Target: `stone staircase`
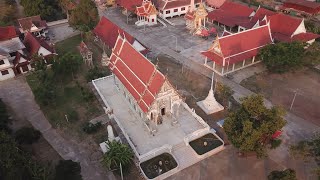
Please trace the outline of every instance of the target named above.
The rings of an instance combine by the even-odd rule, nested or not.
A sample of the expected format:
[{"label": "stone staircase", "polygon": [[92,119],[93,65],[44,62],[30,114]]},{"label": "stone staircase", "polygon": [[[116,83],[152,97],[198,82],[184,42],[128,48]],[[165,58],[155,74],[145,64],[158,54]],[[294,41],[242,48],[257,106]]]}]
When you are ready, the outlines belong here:
[{"label": "stone staircase", "polygon": [[190,146],[186,146],[184,142],[183,142],[174,146],[172,150],[172,153],[178,162],[179,166],[180,171],[181,170],[194,164],[200,161],[201,159],[197,157],[196,153],[194,151]]}]

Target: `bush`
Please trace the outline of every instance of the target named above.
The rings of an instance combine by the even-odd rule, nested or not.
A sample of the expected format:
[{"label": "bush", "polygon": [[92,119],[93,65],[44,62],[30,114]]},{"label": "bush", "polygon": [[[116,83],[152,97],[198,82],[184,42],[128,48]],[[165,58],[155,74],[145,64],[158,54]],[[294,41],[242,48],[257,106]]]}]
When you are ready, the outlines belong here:
[{"label": "bush", "polygon": [[71,160],[60,160],[58,165],[57,165],[55,169],[56,169],[55,180],[82,180],[81,171],[81,167],[79,162],[75,162]]},{"label": "bush", "polygon": [[95,124],[88,122],[86,123],[85,123],[82,129],[85,133],[90,134],[96,133],[102,126],[101,122],[99,122]]},{"label": "bush", "polygon": [[281,145],[282,141],[281,139],[273,139],[273,141],[272,139],[270,143],[271,145],[271,149],[275,149]]},{"label": "bush", "polygon": [[36,130],[32,127],[23,127],[21,128],[15,132],[15,139],[17,143],[22,144],[31,144],[38,141],[41,136],[41,132],[37,130]]}]

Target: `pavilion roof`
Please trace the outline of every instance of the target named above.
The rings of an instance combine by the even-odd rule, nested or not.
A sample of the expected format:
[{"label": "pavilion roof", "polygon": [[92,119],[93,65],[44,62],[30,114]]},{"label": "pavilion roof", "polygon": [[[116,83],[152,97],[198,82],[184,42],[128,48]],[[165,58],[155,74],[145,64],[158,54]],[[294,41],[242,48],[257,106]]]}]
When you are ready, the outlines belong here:
[{"label": "pavilion roof", "polygon": [[220,8],[226,1],[227,0],[206,0],[206,2],[207,4],[216,8]]},{"label": "pavilion roof", "polygon": [[157,11],[155,7],[152,3],[153,2],[147,1],[145,2],[143,2],[142,6],[137,7],[136,10],[136,14],[139,16],[147,16],[157,14]]},{"label": "pavilion roof", "polygon": [[110,58],[110,62],[109,67],[112,71],[118,78],[134,98],[139,106],[143,112],[148,112],[150,107],[155,100],[156,95],[158,94],[166,78],[153,64],[140,53],[134,49],[134,48],[126,39],[119,35],[117,39],[116,43],[112,51],[112,54]]},{"label": "pavilion roof", "polygon": [[[165,10],[169,9],[178,8],[183,6],[187,6],[191,5],[191,0],[154,0],[155,5],[156,5],[159,10]],[[200,0],[194,0],[195,4],[199,3],[202,1]]]},{"label": "pavilion roof", "polygon": [[41,19],[40,15],[36,15],[38,16],[34,16],[18,19],[18,24],[19,22],[20,28],[21,28],[25,31],[26,29],[26,31],[30,31],[32,27],[33,23],[36,27],[41,28],[46,28],[47,26],[47,25],[46,21]]},{"label": "pavilion roof", "polygon": [[218,43],[218,48],[220,49],[220,53],[216,51],[214,45],[207,51],[201,53],[206,56],[210,59],[220,64],[225,65],[226,61],[232,64],[250,58],[257,55],[260,48],[269,44],[273,43],[273,42],[269,26],[269,24],[262,26],[244,31],[238,33],[227,35],[220,37],[218,37],[215,43]]},{"label": "pavilion roof", "polygon": [[43,39],[38,38],[33,35],[32,33],[28,32],[27,32],[24,39],[24,43],[26,47],[28,52],[29,52],[31,56],[37,54],[40,48],[42,47],[49,51],[49,52],[54,53],[54,49]]},{"label": "pavilion roof", "polygon": [[136,8],[137,7],[142,5],[143,0],[116,0],[116,3],[120,6],[128,10],[128,11],[135,12]]},{"label": "pavilion roof", "polygon": [[247,6],[237,3],[226,1],[220,8],[211,12],[209,12],[208,17],[211,20],[216,21],[225,25],[230,26],[228,27],[233,27],[240,24],[241,23],[246,23],[250,21],[250,16],[254,11],[254,10]]}]

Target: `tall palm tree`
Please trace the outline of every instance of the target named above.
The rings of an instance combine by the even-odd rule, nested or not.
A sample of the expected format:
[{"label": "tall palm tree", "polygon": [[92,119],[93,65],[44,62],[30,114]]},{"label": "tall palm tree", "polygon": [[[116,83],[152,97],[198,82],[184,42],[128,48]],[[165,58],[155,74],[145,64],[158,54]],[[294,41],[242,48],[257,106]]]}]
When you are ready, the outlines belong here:
[{"label": "tall palm tree", "polygon": [[131,149],[126,145],[116,141],[111,141],[113,142],[109,142],[106,144],[110,147],[109,148],[108,152],[105,153],[103,159],[103,163],[106,167],[111,168],[118,168],[120,165],[121,162],[121,166],[124,167],[128,166],[130,164],[133,157],[133,153]]}]

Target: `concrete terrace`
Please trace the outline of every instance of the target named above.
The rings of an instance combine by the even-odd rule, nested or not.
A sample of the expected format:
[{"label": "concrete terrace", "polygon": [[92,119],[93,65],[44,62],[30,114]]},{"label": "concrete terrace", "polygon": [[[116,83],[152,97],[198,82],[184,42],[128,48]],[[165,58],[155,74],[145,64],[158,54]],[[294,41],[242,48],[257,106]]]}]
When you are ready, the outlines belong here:
[{"label": "concrete terrace", "polygon": [[147,153],[166,144],[173,146],[182,143],[184,139],[187,135],[199,130],[206,128],[188,111],[181,105],[180,108],[179,116],[177,119],[178,123],[172,126],[172,119],[168,117],[164,117],[163,124],[157,126],[157,131],[154,136],[152,136],[142,120],[138,116],[130,107],[130,105],[125,98],[118,90],[114,83],[114,79],[111,77],[95,80],[94,83],[102,96],[112,108],[113,112],[130,138],[139,154],[142,155]]}]

